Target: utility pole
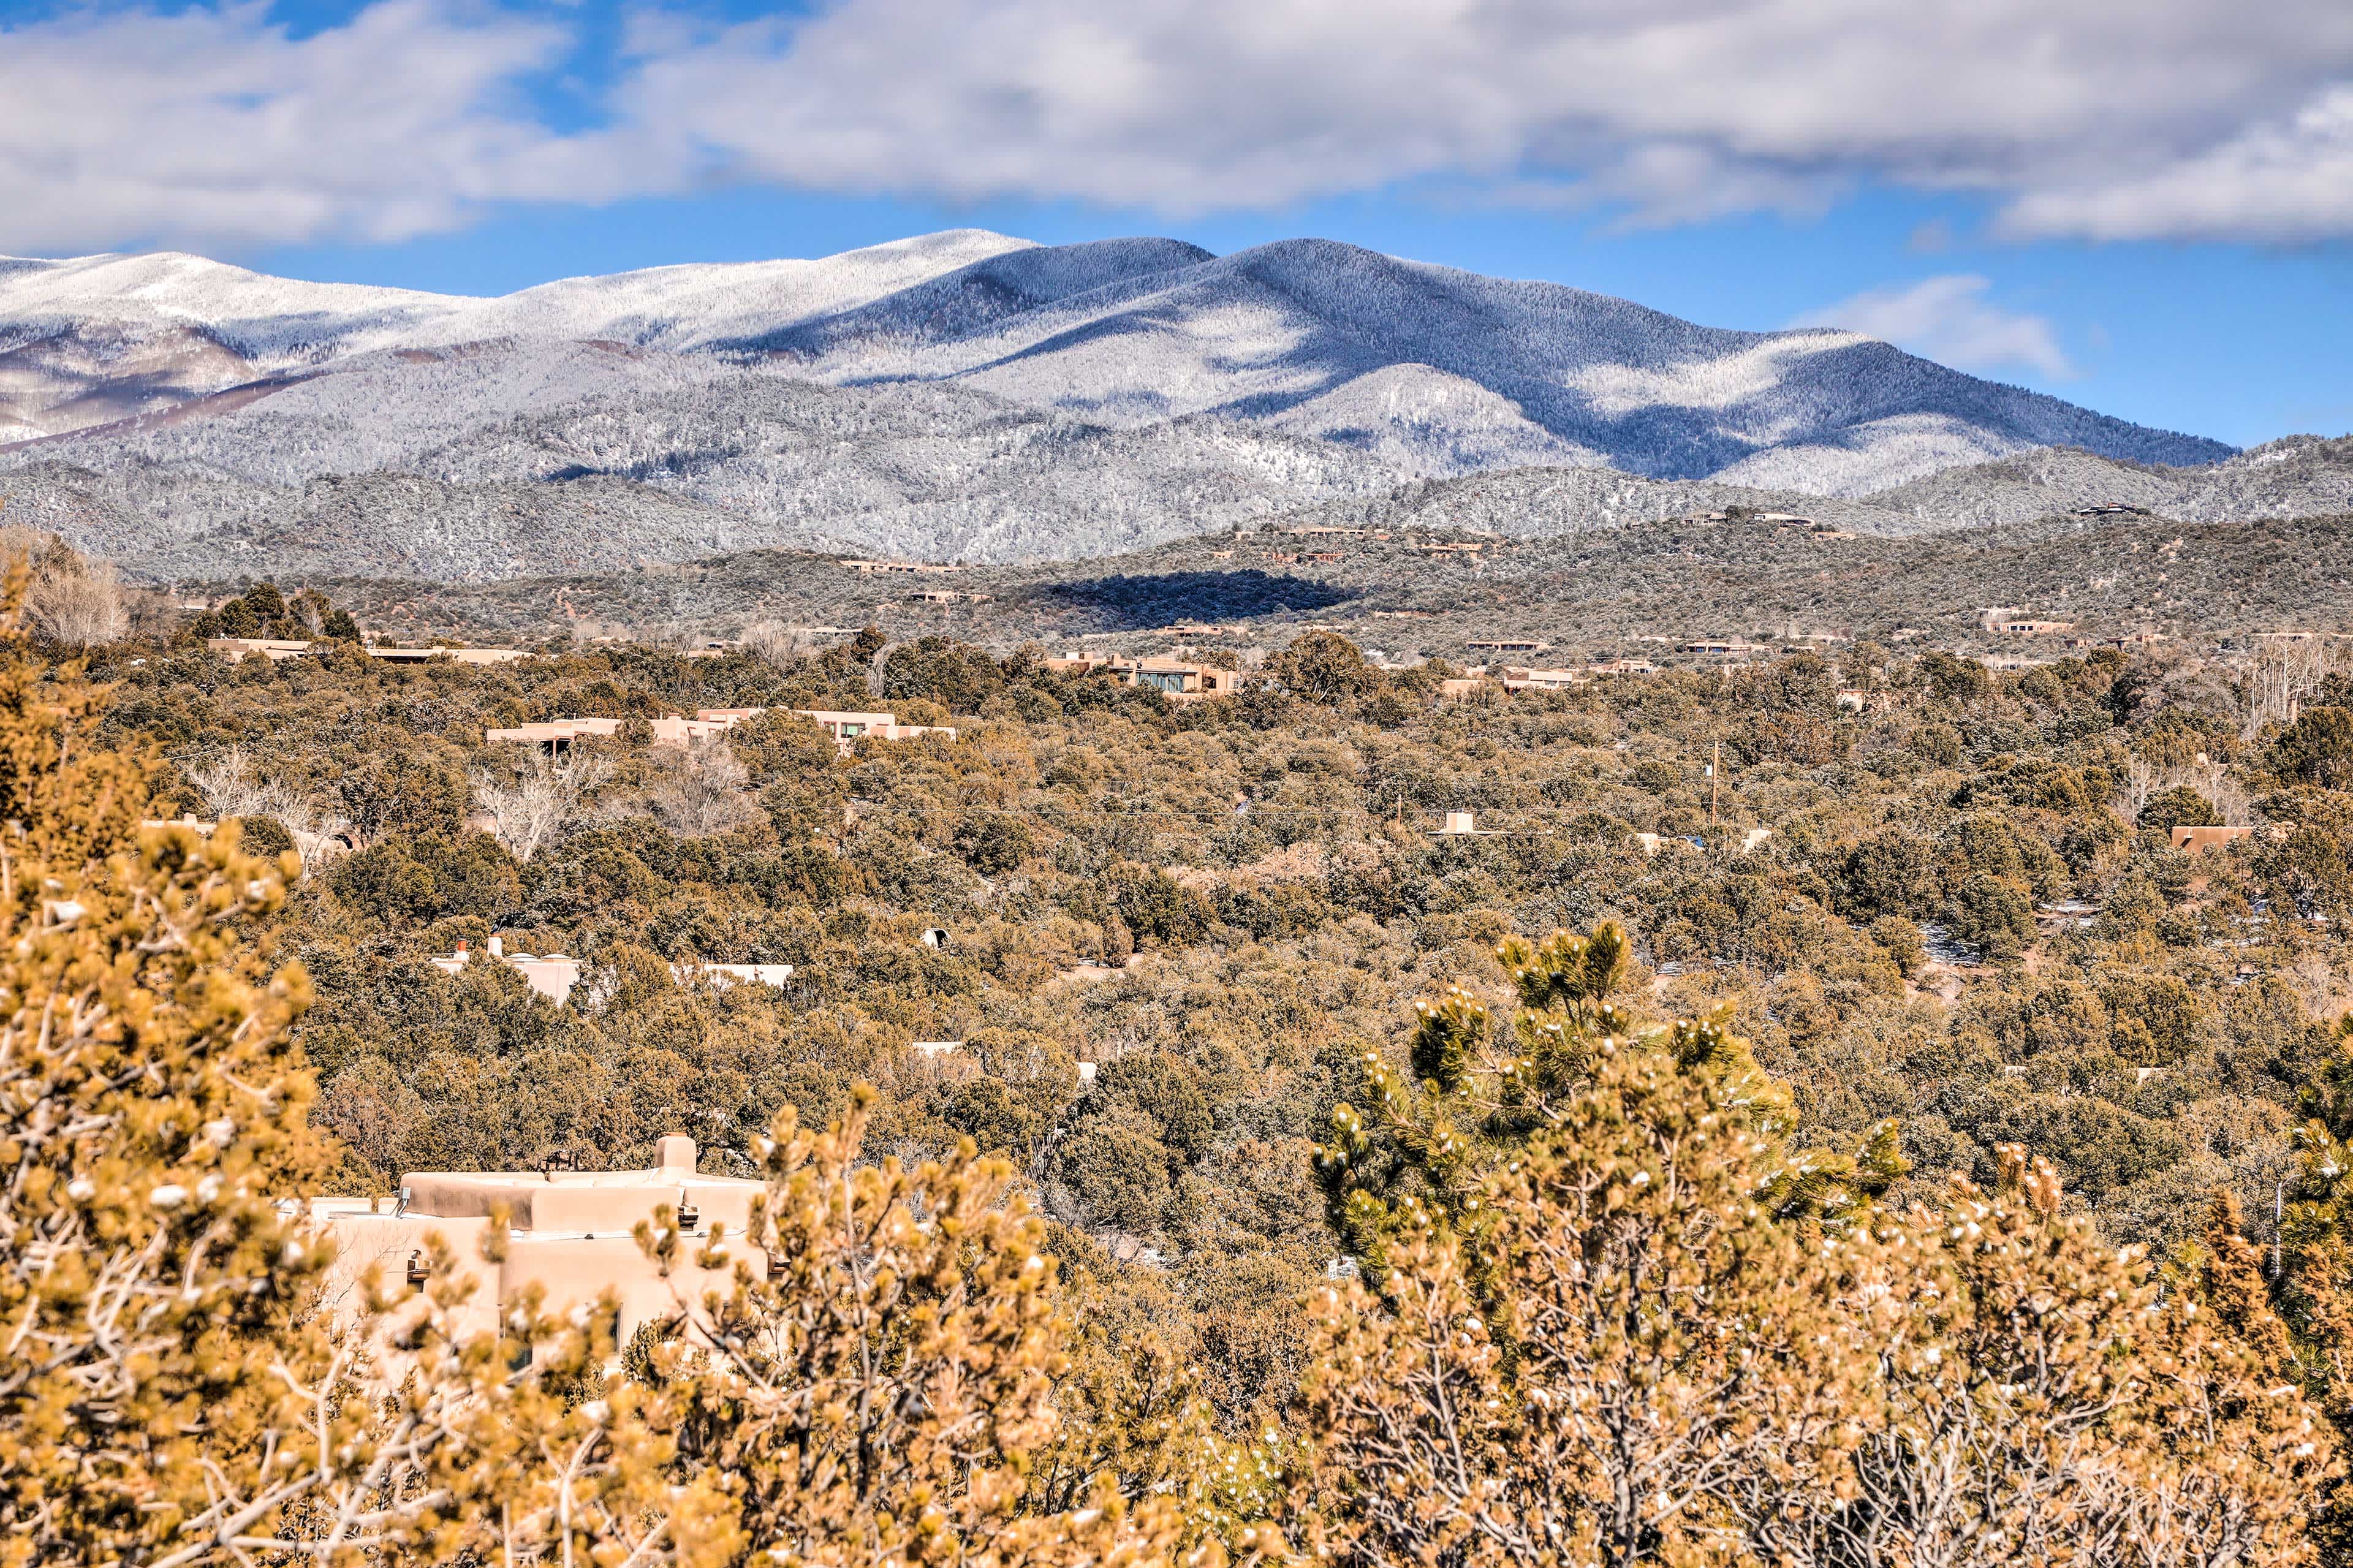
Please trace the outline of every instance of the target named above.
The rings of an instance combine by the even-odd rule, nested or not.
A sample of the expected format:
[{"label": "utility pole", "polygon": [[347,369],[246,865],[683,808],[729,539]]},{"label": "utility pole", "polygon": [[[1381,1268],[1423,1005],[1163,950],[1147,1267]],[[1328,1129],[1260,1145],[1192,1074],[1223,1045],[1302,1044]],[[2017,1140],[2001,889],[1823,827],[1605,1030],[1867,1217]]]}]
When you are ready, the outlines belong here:
[{"label": "utility pole", "polygon": [[1718,797],[1720,787],[1721,760],[1721,742],[1719,737],[1714,743],[1713,758],[1709,769],[1710,787],[1710,819],[1712,826],[1718,822]]}]

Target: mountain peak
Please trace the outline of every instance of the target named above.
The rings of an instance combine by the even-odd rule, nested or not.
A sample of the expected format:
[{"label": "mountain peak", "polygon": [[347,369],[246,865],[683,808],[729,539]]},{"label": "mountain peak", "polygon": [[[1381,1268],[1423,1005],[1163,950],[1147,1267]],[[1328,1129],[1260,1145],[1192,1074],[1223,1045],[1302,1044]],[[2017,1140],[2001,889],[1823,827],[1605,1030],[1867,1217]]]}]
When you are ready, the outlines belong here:
[{"label": "mountain peak", "polygon": [[[1961,466],[2060,447],[2132,464],[2200,465],[2231,455],[2222,444],[2137,426],[2026,390],[1976,379],[1851,332],[1747,331],[1693,323],[1626,300],[1540,280],[1498,279],[1310,237],[1219,255],[1176,238],[1144,235],[1050,247],[983,229],[955,229],[809,259],[683,264],[563,279],[490,299],[280,279],[176,253],[0,265],[0,433],[44,442],[12,458],[142,475],[141,484],[251,484],[259,490],[174,503],[174,517],[269,517],[290,505],[278,489],[334,477],[399,476],[363,493],[406,496],[421,482],[524,488],[539,507],[569,485],[636,485],[718,510],[656,556],[822,536],[931,555],[1094,554],[1290,506],[1382,490],[1402,479],[1469,475],[1534,464],[1618,471],[1629,482],[1735,484],[1778,494],[1861,498]],[[1579,527],[1632,514],[1614,502],[1546,524]],[[1619,495],[1617,476],[1591,487],[1539,487],[1551,498]],[[153,520],[123,525],[139,538],[171,530]],[[645,514],[686,528],[670,503]]]}]

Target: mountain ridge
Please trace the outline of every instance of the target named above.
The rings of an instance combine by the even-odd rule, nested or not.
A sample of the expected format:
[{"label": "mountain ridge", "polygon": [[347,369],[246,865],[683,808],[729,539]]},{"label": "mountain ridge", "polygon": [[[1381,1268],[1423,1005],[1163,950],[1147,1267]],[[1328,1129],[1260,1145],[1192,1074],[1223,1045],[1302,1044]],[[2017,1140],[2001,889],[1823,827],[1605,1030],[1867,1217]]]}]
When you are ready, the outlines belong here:
[{"label": "mountain ridge", "polygon": [[[21,512],[105,519],[106,545],[132,570],[174,576],[216,547],[265,569],[414,571],[458,581],[790,545],[997,561],[1104,555],[1270,516],[1374,500],[1419,481],[1544,470],[1497,488],[1543,498],[1508,531],[1576,531],[1715,504],[1814,505],[1863,531],[1927,531],[1976,515],[1934,476],[2062,445],[2131,464],[2214,463],[2232,449],[2199,437],[2144,428],[2024,389],[1975,379],[1856,334],[1820,329],[1764,332],[1698,325],[1634,302],[1548,282],[1493,279],[1319,239],[1283,240],[1220,257],[1181,240],[1141,236],[1057,247],[965,228],[807,260],[692,264],[559,280],[490,299],[283,279],[181,254],[0,261],[0,476]],[[391,528],[429,528],[414,480],[445,487],[455,524],[428,549],[406,550]],[[341,501],[322,510],[311,487],[368,479],[392,509],[381,527]],[[596,502],[603,525],[564,517],[574,483],[622,484]],[[1873,498],[1906,484],[1926,488],[1888,506]]]}]

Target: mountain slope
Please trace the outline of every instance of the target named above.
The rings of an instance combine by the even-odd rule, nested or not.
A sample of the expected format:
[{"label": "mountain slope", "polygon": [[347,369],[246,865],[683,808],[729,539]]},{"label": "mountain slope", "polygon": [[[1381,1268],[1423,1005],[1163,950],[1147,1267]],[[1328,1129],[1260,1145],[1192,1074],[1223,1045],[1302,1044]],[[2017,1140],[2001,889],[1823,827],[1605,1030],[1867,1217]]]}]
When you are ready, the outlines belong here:
[{"label": "mountain slope", "polygon": [[1831,515],[1819,497],[1872,498],[1834,515],[1861,531],[1923,531],[1975,516],[1969,487],[1936,489],[1941,471],[2063,445],[2129,465],[2211,463],[2230,450],[1969,377],[1846,332],[1722,331],[1557,284],[1493,279],[1318,240],[1284,241],[1221,258],[1175,239],[1131,238],[1050,247],[964,229],[816,259],[680,267],[561,281],[493,300],[285,280],[176,254],[0,263],[0,479],[23,511],[103,521],[104,547],[140,571],[172,576],[222,550],[259,570],[399,571],[459,580],[682,560],[714,552],[823,545],[996,562],[1103,554],[1274,514],[1388,497],[1401,481],[1491,475],[1481,524],[1520,533],[1569,531],[1737,503]]},{"label": "mountain slope", "polygon": [[[605,341],[680,351],[848,309],[989,256],[1034,246],[982,230],[958,229],[817,259],[681,266],[562,280],[493,300],[278,279],[181,253],[93,257],[54,262],[0,258],[0,398],[9,397],[10,361],[49,343],[82,349],[77,362],[45,370],[57,391],[85,395],[164,356],[210,351],[204,371],[153,391],[151,405],[269,374],[374,352],[442,348],[512,336],[549,342]],[[61,412],[48,420],[16,418],[47,434],[79,427],[113,414],[76,415],[52,395]]]},{"label": "mountain slope", "polygon": [[1453,447],[1430,452],[1436,473],[1470,470],[1501,427],[1525,444],[1550,440],[1550,459],[1599,461],[1657,479],[1712,478],[1852,495],[1950,466],[2042,445],[2068,445],[2135,461],[2205,462],[2229,455],[2222,444],[2138,427],[2035,393],[1978,380],[1850,332],[1749,332],[1702,327],[1630,302],[1554,284],[1495,279],[1318,240],[1293,240],[1213,258],[1163,241],[1122,241],[991,257],[851,310],[719,346],[780,356],[837,383],[957,377],[1024,402],[1046,402],[1108,419],[1144,419],[1208,411],[1248,420],[1286,417],[1301,432],[1377,445],[1390,416],[1356,408],[1302,418],[1304,409],[1363,379],[1409,370],[1487,389],[1498,404],[1449,419]]},{"label": "mountain slope", "polygon": [[2230,521],[2263,517],[2302,517],[2353,510],[2353,438],[2330,441],[2306,436],[2274,441],[2211,465],[2189,468],[2124,463],[2068,447],[2031,451],[1985,464],[1956,468],[1876,493],[1867,499],[1877,508],[1952,524],[1980,525],[2012,523],[2091,507],[2128,507],[2186,521]]},{"label": "mountain slope", "polygon": [[0,456],[0,492],[8,518],[58,530],[150,579],[216,574],[225,560],[248,570],[420,575],[461,582],[526,573],[596,571],[765,547],[796,546],[997,560],[1103,553],[1388,486],[1392,470],[1347,448],[1209,418],[1119,428],[1018,405],[963,385],[830,388],[715,360],[599,343],[505,343],[362,355],[209,419],[152,418],[138,429],[67,434]]}]

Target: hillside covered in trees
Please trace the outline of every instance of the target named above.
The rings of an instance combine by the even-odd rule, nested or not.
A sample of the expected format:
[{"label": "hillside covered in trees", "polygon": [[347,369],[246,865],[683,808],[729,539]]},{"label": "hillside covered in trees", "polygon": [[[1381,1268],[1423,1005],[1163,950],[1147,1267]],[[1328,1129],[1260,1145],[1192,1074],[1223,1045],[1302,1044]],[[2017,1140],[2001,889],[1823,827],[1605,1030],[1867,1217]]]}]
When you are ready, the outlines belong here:
[{"label": "hillside covered in trees", "polygon": [[[21,1560],[946,1562],[2251,1563],[2350,1562],[2337,1433],[2353,1426],[2345,1373],[2353,967],[2353,682],[2314,666],[2291,713],[2195,647],[2101,651],[2019,673],[1881,647],[1446,700],[1444,662],[1381,668],[1333,632],[1292,638],[1234,695],[1193,702],[941,637],[688,656],[638,643],[569,647],[503,666],[370,659],[334,605],[265,592],[142,636],[8,632],[0,684],[10,941],[0,1131],[17,1159],[0,1203],[0,1316],[35,1352],[0,1384],[0,1537]],[[711,1170],[769,1182],[761,1242],[792,1271],[741,1284],[716,1332],[612,1342],[603,1319],[517,1316],[496,1348],[459,1341],[446,1268],[407,1297],[413,1374],[380,1399],[304,1293],[320,1264],[280,1196],[391,1192],[406,1171],[634,1166],[685,1130]],[[431,962],[491,942],[583,964],[561,1005],[503,964]],[[943,732],[847,746],[791,710],[881,709]],[[322,636],[308,658],[227,661],[203,634],[300,625]],[[555,758],[486,731],[578,714],[621,721]],[[766,710],[698,745],[649,744],[666,714]],[[704,965],[790,963],[782,985],[711,984]],[[2193,855],[2174,828],[2252,829]]]},{"label": "hillside covered in trees", "polygon": [[[1682,642],[1733,637],[1797,647],[1825,634],[2020,658],[2056,658],[2059,640],[1993,637],[1981,624],[1989,605],[2017,605],[2097,637],[2149,631],[2204,642],[2292,629],[2343,630],[2353,551],[2346,515],[2188,524],[2145,517],[2054,518],[1906,538],[1857,536],[1755,512],[1591,529],[1561,538],[1502,539],[1454,526],[1463,510],[1431,507],[1422,527],[1319,536],[1289,532],[1290,523],[1203,535],[1101,561],[978,568],[922,577],[865,575],[829,555],[776,551],[609,574],[530,577],[465,587],[386,578],[320,578],[318,584],[389,637],[451,636],[482,641],[739,639],[750,629],[876,626],[893,641],[947,635],[1008,654],[1032,641],[1058,651],[1080,638],[1166,650],[1171,626],[1218,626],[1216,647],[1271,648],[1309,629],[1335,628],[1370,650],[1481,662],[1473,639],[1540,638],[1562,659],[1636,655],[1669,663]],[[175,595],[215,600],[248,584],[216,579]],[[1366,527],[1343,513],[1330,526]]]}]

